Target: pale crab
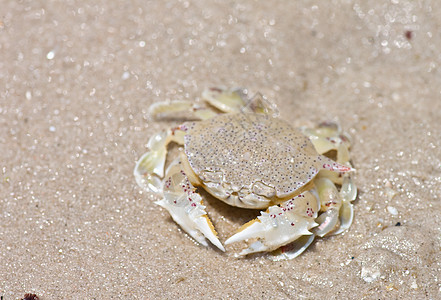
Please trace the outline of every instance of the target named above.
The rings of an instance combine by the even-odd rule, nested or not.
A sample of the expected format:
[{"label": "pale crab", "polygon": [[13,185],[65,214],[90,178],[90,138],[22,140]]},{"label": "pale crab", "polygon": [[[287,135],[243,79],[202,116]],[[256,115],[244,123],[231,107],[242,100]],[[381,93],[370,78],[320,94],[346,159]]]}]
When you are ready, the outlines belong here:
[{"label": "pale crab", "polygon": [[[349,138],[333,123],[325,123],[316,128],[303,127],[296,129],[287,122],[277,118],[277,108],[259,93],[250,100],[245,89],[212,88],[205,91],[202,96],[205,104],[199,105],[189,101],[158,102],[152,105],[149,111],[155,119],[179,119],[188,120],[184,124],[152,136],[147,145],[149,150],[137,162],[134,173],[138,185],[145,190],[159,194],[163,198],[155,203],[166,209],[181,228],[202,245],[208,246],[206,239],[221,250],[225,251],[207,214],[200,195],[195,187],[201,187],[214,197],[233,206],[255,209],[266,209],[261,215],[242,226],[236,233],[225,241],[225,245],[246,240],[250,245],[238,255],[245,255],[257,252],[272,252],[274,260],[291,259],[302,253],[311,243],[316,236],[322,237],[328,234],[338,234],[349,228],[353,218],[352,202],[356,197],[357,189],[350,175],[353,170],[349,161]],[[171,162],[164,173],[168,145],[171,141],[184,146],[177,158]]]}]

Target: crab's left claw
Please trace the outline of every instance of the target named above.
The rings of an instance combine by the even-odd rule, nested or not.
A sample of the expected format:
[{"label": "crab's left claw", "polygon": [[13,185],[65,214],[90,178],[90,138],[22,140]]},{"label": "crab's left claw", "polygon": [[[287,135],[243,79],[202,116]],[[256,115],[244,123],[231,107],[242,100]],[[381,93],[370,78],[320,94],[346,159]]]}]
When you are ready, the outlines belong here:
[{"label": "crab's left claw", "polygon": [[282,246],[289,244],[305,235],[312,235],[310,229],[318,225],[314,220],[317,214],[317,200],[310,192],[306,192],[293,199],[281,204],[280,206],[275,205],[270,207],[257,218],[242,226],[237,233],[228,239],[224,244],[229,244],[240,241],[251,239],[258,239],[242,252],[239,255],[246,255],[251,253],[267,251],[272,251]]},{"label": "crab's left claw", "polygon": [[203,205],[201,196],[197,193],[184,172],[178,159],[170,165],[166,172],[163,190],[164,198],[156,203],[166,209],[170,214],[174,221],[180,225],[182,229],[198,242],[204,246],[208,246],[206,239],[221,250],[226,251],[217,237],[217,234],[205,210],[205,206]]}]

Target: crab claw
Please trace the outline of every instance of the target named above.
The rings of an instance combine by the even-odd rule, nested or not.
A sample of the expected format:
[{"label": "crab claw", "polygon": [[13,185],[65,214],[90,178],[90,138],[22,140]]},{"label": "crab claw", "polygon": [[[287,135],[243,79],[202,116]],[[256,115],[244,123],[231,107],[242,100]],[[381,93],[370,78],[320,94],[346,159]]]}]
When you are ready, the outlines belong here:
[{"label": "crab claw", "polygon": [[203,205],[201,196],[197,193],[185,174],[178,159],[170,165],[167,170],[163,190],[164,199],[156,202],[159,205],[167,210],[170,214],[174,221],[180,225],[182,229],[186,232],[199,243],[205,246],[208,246],[206,239],[221,250],[226,251],[217,237],[217,234],[205,210],[205,206]]},{"label": "crab claw", "polygon": [[279,206],[275,205],[270,207],[257,218],[242,226],[237,233],[228,239],[224,244],[229,244],[249,239],[258,239],[242,252],[239,255],[246,255],[251,253],[267,251],[272,251],[280,247],[290,243],[305,235],[312,235],[310,229],[318,225],[314,220],[316,213],[317,202],[314,196],[310,192],[306,192],[298,196],[300,200],[293,199],[286,202]]}]

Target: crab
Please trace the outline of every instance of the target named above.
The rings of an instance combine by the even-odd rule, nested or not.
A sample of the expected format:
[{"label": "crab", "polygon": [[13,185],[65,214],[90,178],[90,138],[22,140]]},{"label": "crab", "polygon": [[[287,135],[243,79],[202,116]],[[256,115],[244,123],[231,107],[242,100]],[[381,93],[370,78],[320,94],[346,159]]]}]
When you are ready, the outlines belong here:
[{"label": "crab", "polygon": [[[167,210],[175,222],[198,243],[208,246],[207,240],[222,251],[225,249],[205,209],[202,198],[197,188],[202,188],[214,197],[232,206],[263,210],[259,216],[240,227],[237,232],[225,241],[225,245],[245,241],[248,246],[238,254],[242,256],[258,252],[269,252],[273,260],[291,259],[301,254],[312,242],[314,238],[343,232],[349,228],[353,219],[353,206],[351,202],[356,199],[357,189],[351,177],[354,170],[351,165],[349,153],[350,139],[335,123],[324,123],[315,128],[302,127],[297,130],[288,122],[279,118],[276,106],[259,93],[250,99],[245,89],[210,88],[202,93],[202,104],[185,101],[158,102],[152,105],[148,111],[154,119],[179,119],[186,122],[181,125],[153,135],[147,143],[148,150],[138,161],[134,170],[136,181],[142,189],[158,194],[161,199],[155,203]],[[176,143],[182,146],[178,155],[165,168],[169,143]]]}]

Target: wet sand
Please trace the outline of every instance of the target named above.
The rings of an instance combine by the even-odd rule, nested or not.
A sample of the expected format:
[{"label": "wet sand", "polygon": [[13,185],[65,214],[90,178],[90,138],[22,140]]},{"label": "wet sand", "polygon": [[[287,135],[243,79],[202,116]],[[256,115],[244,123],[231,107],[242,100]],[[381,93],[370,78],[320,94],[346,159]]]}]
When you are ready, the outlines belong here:
[{"label": "wet sand", "polygon": [[[5,299],[18,299],[26,293],[35,293],[42,299],[158,299],[194,298],[358,299],[437,299],[441,293],[441,220],[441,93],[440,54],[441,3],[434,1],[338,1],[334,4],[284,1],[206,2],[119,1],[95,2],[0,1],[0,295]],[[283,118],[297,124],[314,124],[327,120],[337,121],[353,138],[352,156],[357,172],[355,178],[359,190],[352,227],[344,234],[318,240],[301,256],[292,261],[273,262],[265,256],[238,258],[233,254],[245,245],[228,246],[227,253],[198,245],[178,228],[165,211],[152,203],[156,197],[137,188],[132,172],[135,162],[145,150],[149,135],[175,124],[171,122],[152,122],[147,113],[149,105],[158,101],[177,99],[197,99],[205,87],[217,85],[248,87],[251,93],[260,91],[277,104]],[[255,216],[255,212],[233,208],[207,198],[209,212],[223,242],[243,223]]]}]

